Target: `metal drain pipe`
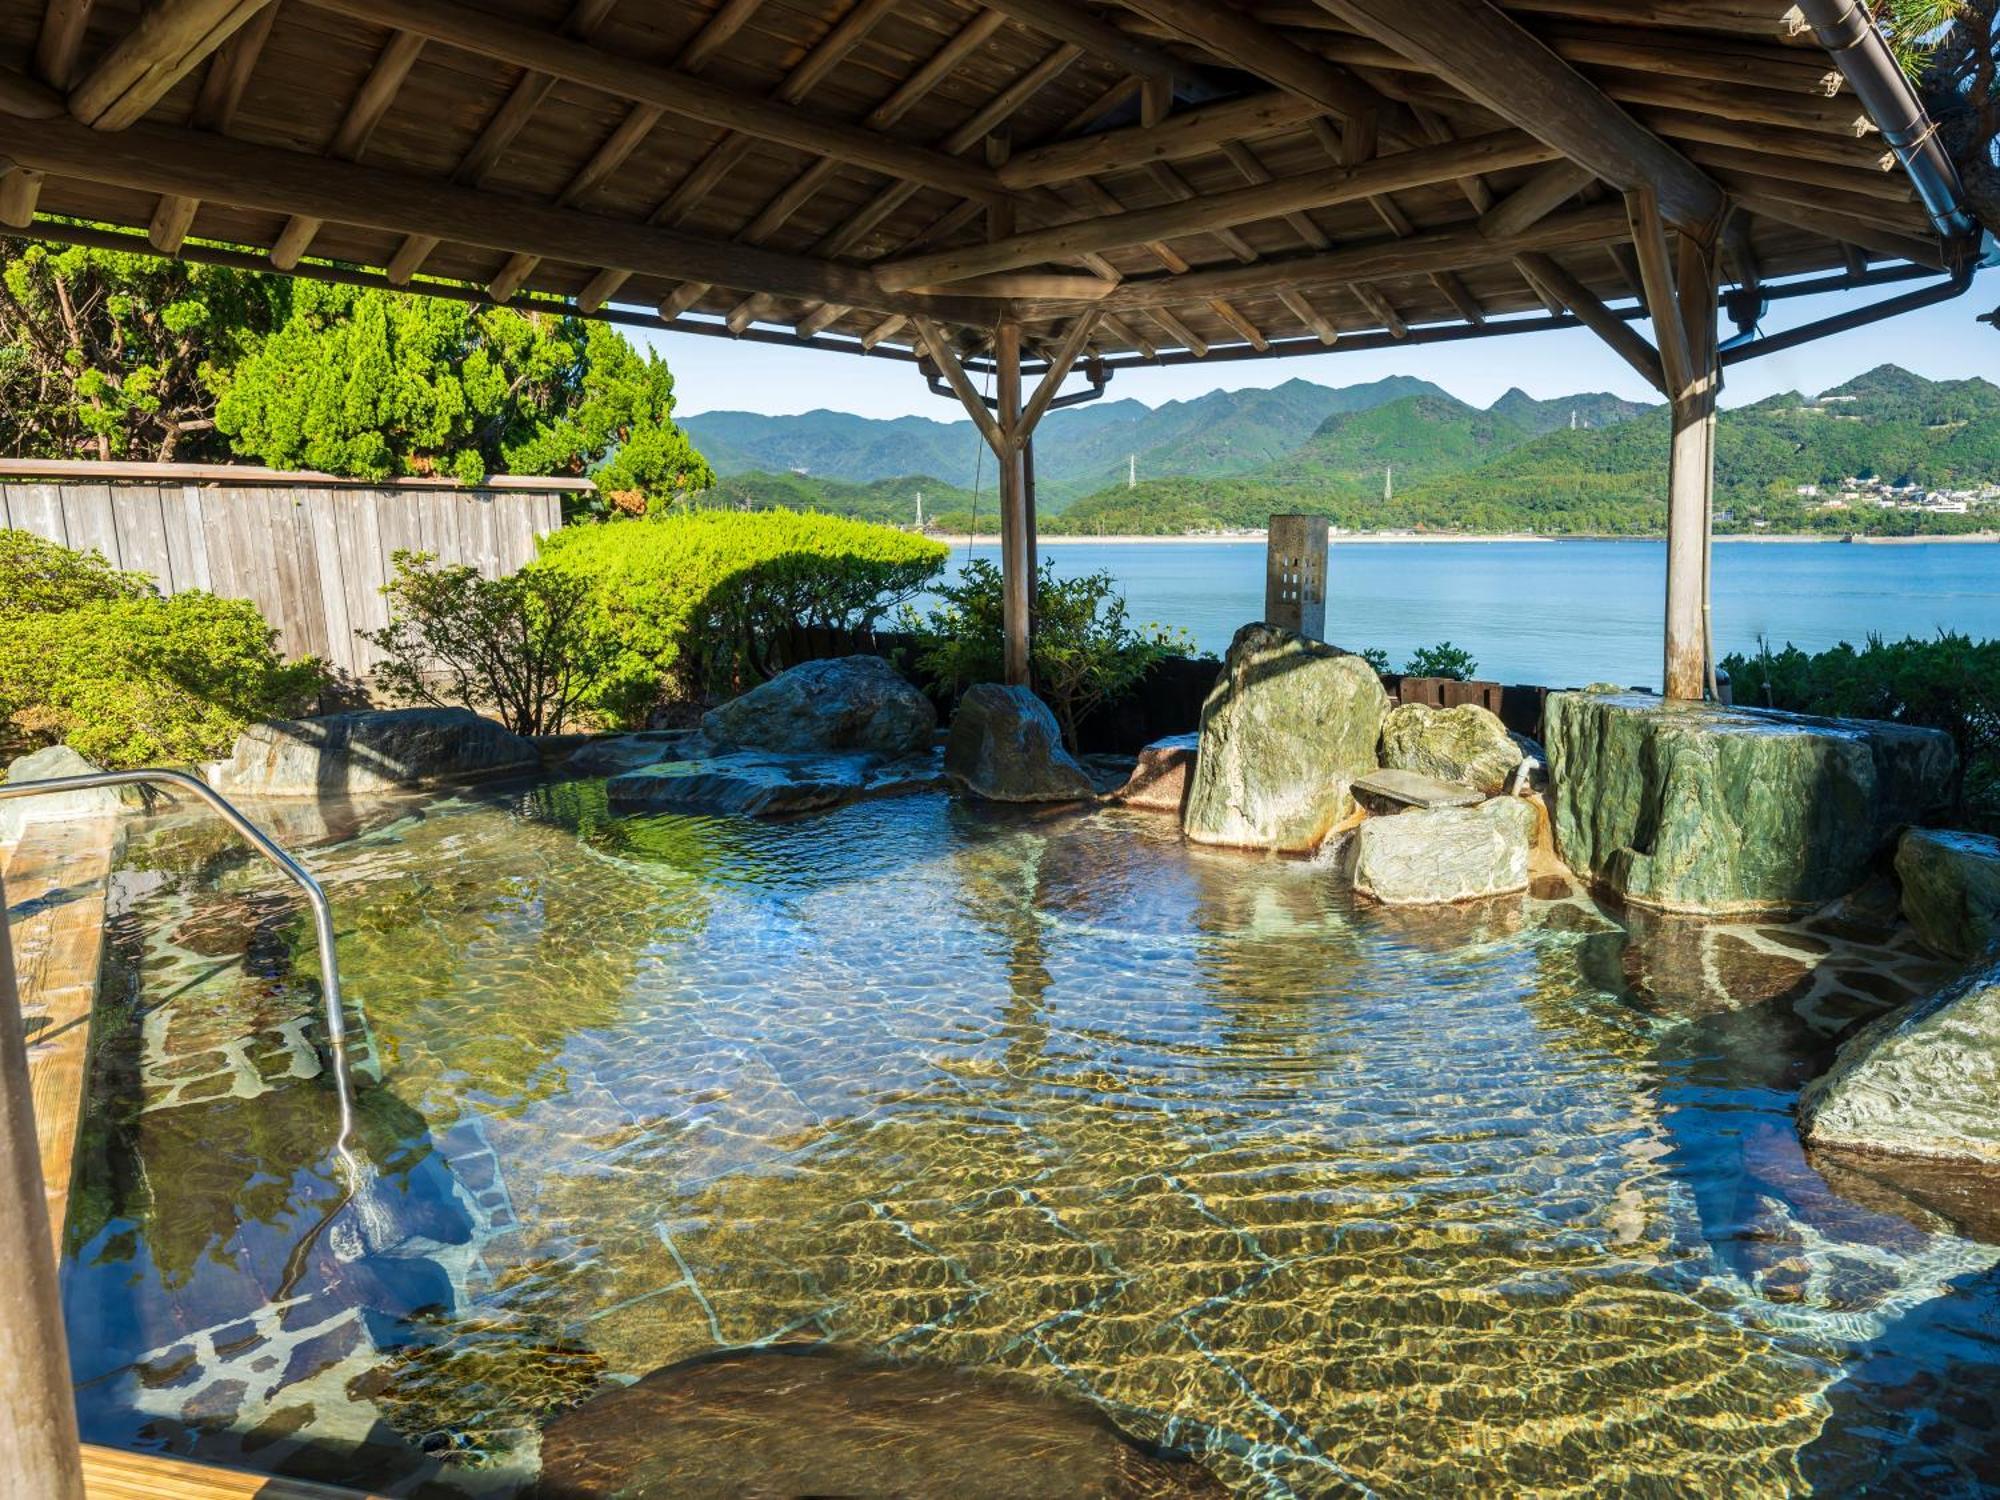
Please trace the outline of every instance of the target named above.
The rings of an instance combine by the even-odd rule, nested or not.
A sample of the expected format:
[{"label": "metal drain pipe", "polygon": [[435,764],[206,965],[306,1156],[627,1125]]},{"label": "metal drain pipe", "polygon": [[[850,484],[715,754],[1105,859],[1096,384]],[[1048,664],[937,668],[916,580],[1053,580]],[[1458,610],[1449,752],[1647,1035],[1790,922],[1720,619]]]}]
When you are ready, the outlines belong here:
[{"label": "metal drain pipe", "polygon": [[216,811],[246,842],[302,889],[312,909],[321,967],[325,1021],[338,1107],[338,1136],[333,1148],[336,1156],[352,1171],[349,1145],[354,1123],[353,1095],[347,1055],[345,1013],[335,951],[335,937],[330,903],[319,883],[302,865],[232,804],[199,779],[181,772],[142,769],[0,784],[0,800],[91,789],[138,785],[163,785],[193,795]]},{"label": "metal drain pipe", "polygon": [[1980,228],[1966,208],[1961,180],[1924,108],[1866,7],[1855,0],[1797,0],[1797,7],[1905,169],[1945,245],[1979,240]]}]

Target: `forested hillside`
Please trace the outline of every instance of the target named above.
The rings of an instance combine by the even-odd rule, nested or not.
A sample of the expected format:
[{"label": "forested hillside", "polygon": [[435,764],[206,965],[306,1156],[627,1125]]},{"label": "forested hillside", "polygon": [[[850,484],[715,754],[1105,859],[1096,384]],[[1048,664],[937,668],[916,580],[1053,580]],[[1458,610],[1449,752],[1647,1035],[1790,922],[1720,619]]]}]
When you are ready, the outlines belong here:
[{"label": "forested hillside", "polygon": [[[1180,467],[1126,486],[1120,464],[1107,482],[1080,498],[1052,501],[1044,479],[1041,529],[1049,534],[1156,534],[1259,527],[1274,510],[1312,510],[1349,529],[1625,535],[1655,533],[1663,527],[1667,448],[1666,412],[1599,393],[1538,402],[1514,390],[1483,411],[1418,381],[1419,389],[1393,395],[1385,382],[1323,417],[1283,454],[1252,466],[1241,462],[1252,443],[1273,441],[1269,425],[1253,437],[1220,394],[1199,404],[1215,428],[1188,428],[1180,440]],[[1983,380],[1933,382],[1886,365],[1812,398],[1790,392],[1721,414],[1717,446],[1718,529],[1896,533],[1965,531],[2000,526],[2000,506],[1971,501],[1966,513],[1913,509],[1917,500],[1890,487],[2000,494],[2000,387]],[[910,524],[917,491],[925,493],[927,518],[948,529],[963,526],[972,510],[972,491],[918,475],[851,486],[810,476],[738,475],[719,492],[733,503],[817,508]],[[990,464],[978,484],[980,518],[990,529],[996,505]],[[1294,411],[1305,403],[1301,392],[1280,387]],[[1107,431],[1137,419],[1114,412]]]}]

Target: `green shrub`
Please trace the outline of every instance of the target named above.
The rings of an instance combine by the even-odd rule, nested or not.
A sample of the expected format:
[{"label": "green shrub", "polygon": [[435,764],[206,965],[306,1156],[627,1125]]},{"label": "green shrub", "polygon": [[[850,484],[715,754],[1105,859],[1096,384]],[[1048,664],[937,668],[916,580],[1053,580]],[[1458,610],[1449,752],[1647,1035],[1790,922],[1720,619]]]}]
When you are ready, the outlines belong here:
[{"label": "green shrub", "polygon": [[[1132,688],[1163,656],[1192,650],[1186,635],[1153,625],[1137,630],[1128,623],[1125,602],[1111,573],[1101,572],[1070,579],[1057,578],[1052,563],[1044,562],[1037,576],[1031,673],[1038,692],[1049,704],[1071,749],[1077,748],[1077,725],[1096,707]],[[936,588],[941,605],[926,617],[906,610],[905,627],[916,635],[920,668],[937,683],[956,691],[980,682],[999,682],[1004,675],[1003,582],[1001,570],[987,559],[969,562],[956,582]]]},{"label": "green shrub", "polygon": [[54,544],[25,531],[0,528],[0,621],[10,621],[24,616],[58,612],[101,601],[142,596],[153,591],[145,575],[116,571],[98,551],[78,552]]},{"label": "green shrub", "polygon": [[150,593],[94,599],[76,608],[14,617],[0,625],[0,710],[34,738],[65,741],[82,754],[109,767],[190,762],[226,754],[247,722],[307,710],[322,683],[321,667],[312,660],[286,664],[273,649],[272,634],[254,605],[195,592],[162,598]]},{"label": "green shrub", "polygon": [[439,566],[431,554],[395,552],[395,578],[381,590],[391,603],[388,627],[361,635],[388,655],[375,674],[381,685],[408,698],[439,704],[491,707],[516,734],[541,734],[559,731],[597,687],[611,659],[610,645],[592,632],[589,583],[533,563],[505,579],[487,579],[471,565]]},{"label": "green shrub", "polygon": [[606,649],[610,662],[588,702],[614,719],[632,723],[665,697],[723,694],[768,677],[777,668],[774,647],[788,627],[869,630],[892,608],[917,594],[940,573],[947,554],[941,543],[875,525],[810,513],[694,510],[567,528],[544,540],[542,566],[589,585],[592,634]]},{"label": "green shrub", "polygon": [[1719,663],[1729,674],[1736,703],[1824,715],[1877,719],[1941,729],[1950,734],[1959,752],[1961,784],[1956,790],[1959,817],[1969,824],[2000,832],[2000,641],[1977,642],[1963,635],[1942,632],[1934,639],[1910,638],[1891,643],[1871,634],[1861,650],[1845,642],[1815,655],[1790,645],[1775,653],[1761,640],[1756,655],[1732,654]]},{"label": "green shrub", "polygon": [[1445,641],[1434,645],[1419,648],[1413,652],[1403,669],[1403,675],[1414,677],[1446,678],[1459,681],[1470,680],[1477,671],[1478,663],[1470,653]]}]

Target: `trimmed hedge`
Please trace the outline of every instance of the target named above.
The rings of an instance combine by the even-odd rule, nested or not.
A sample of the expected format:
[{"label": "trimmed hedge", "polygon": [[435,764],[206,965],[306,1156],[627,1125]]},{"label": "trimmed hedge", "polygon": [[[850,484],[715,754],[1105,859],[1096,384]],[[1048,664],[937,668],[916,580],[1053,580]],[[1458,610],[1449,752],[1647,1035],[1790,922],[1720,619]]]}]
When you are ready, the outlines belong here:
[{"label": "trimmed hedge", "polygon": [[192,762],[226,754],[244,725],[259,718],[293,715],[309,707],[324,682],[316,661],[284,662],[273,647],[273,635],[253,603],[193,592],[162,599],[143,575],[117,572],[97,553],[78,554],[16,531],[0,531],[0,715],[30,740],[67,743],[84,756],[110,767]]},{"label": "trimmed hedge", "polygon": [[773,646],[793,628],[864,631],[930,584],[945,567],[944,544],[880,526],[815,513],[694,511],[567,528],[545,539],[538,564],[589,583],[593,631],[613,647],[612,666],[596,690],[593,706],[615,720],[633,724],[664,699],[723,695],[763,680],[780,667]]}]

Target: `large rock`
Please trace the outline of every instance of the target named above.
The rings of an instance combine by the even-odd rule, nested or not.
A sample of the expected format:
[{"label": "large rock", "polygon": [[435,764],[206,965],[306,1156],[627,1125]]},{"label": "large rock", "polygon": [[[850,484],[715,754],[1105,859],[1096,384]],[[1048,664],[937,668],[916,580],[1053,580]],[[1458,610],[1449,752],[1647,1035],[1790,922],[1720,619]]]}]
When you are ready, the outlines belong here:
[{"label": "large rock", "polygon": [[953,717],[945,751],[945,770],[955,783],[977,797],[1001,802],[1059,802],[1092,798],[1096,791],[1084,770],[1064,747],[1054,714],[1028,688],[979,683],[966,691]]},{"label": "large rock", "polygon": [[1356,831],[1353,880],[1357,891],[1389,906],[1442,905],[1523,891],[1528,888],[1530,851],[1538,819],[1534,808],[1518,798],[1495,798],[1475,807],[1426,809],[1367,819]]},{"label": "large rock", "polygon": [[[96,788],[0,800],[0,843],[13,843],[29,822],[54,821],[116,815],[126,804],[139,800],[136,791],[126,798],[115,788]],[[97,773],[103,769],[66,745],[54,745],[17,758],[10,763],[4,780],[9,783],[46,780]]]},{"label": "large rock", "polygon": [[1381,763],[1386,768],[1417,773],[1448,782],[1463,784],[1491,796],[1504,792],[1523,759],[1523,750],[1494,713],[1474,703],[1443,709],[1412,703],[1393,708],[1383,723],[1381,738]]},{"label": "large rock", "polygon": [[1086,1401],[1042,1392],[1016,1380],[941,1366],[891,1364],[820,1346],[721,1352],[655,1371],[629,1386],[612,1389],[552,1421],[541,1434],[541,1500],[597,1495],[629,1497],[850,1495],[1052,1500],[1086,1495],[1111,1500],[1189,1500],[1225,1496],[1228,1489],[1195,1463],[1132,1442]]},{"label": "large rock", "polygon": [[1198,735],[1190,733],[1159,740],[1142,747],[1130,776],[1112,795],[1112,800],[1120,805],[1179,816],[1185,807],[1192,772],[1198,756]]},{"label": "large rock", "polygon": [[665,761],[611,777],[606,783],[607,801],[614,812],[631,814],[675,811],[748,816],[774,816],[823,810],[859,800],[940,788],[944,782],[934,753],[911,757],[886,757],[854,751],[800,755],[744,750]]},{"label": "large rock", "polygon": [[1962,832],[1914,828],[1907,831],[1899,843],[1895,866],[1902,889],[1902,911],[1923,943],[1947,957],[1968,959],[1979,955],[2000,936],[2000,839]]},{"label": "large rock", "polygon": [[1388,700],[1378,677],[1362,658],[1260,622],[1241,628],[1232,642],[1222,672],[1203,708],[1197,766],[1184,818],[1186,837],[1197,843],[1294,852],[1312,851],[1355,809],[1350,782],[1377,767],[1377,748]]},{"label": "large rock", "polygon": [[1956,758],[1950,739],[1941,732],[1872,721],[1842,720],[1658,699],[1644,694],[1550,694],[1545,719],[1557,850],[1572,868],[1634,902],[1667,910],[1715,914],[1808,909],[1843,896],[1861,884],[1874,857],[1901,826],[1947,802]]},{"label": "large rock", "polygon": [[1932,1158],[2000,1164],[2000,964],[1987,964],[1932,997],[1872,1023],[1842,1046],[1831,1069],[1803,1092],[1800,1107],[1801,1131],[1812,1144]]},{"label": "large rock", "polygon": [[298,721],[270,721],[249,726],[239,737],[231,758],[209,767],[209,783],[225,795],[277,797],[323,797],[375,794],[540,769],[540,755],[533,742],[463,708],[413,708],[399,710],[354,712]]},{"label": "large rock", "polygon": [[930,747],[936,728],[936,713],[930,702],[881,657],[855,656],[804,663],[790,669],[703,716],[702,732],[718,746],[794,752],[861,750],[893,754],[913,753]]},{"label": "large rock", "polygon": [[608,776],[664,762],[689,758],[709,753],[709,746],[699,730],[676,730],[672,731],[646,731],[596,738],[581,746],[565,759],[562,770],[580,776]]}]

